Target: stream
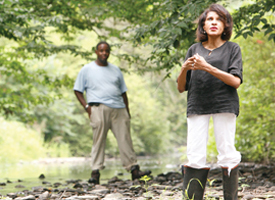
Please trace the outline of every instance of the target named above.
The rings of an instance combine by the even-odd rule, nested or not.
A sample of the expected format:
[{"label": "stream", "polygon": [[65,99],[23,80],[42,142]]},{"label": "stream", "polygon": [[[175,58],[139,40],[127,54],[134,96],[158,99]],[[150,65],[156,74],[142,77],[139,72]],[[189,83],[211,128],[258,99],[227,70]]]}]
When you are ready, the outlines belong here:
[{"label": "stream", "polygon": [[[21,162],[17,164],[0,164],[0,183],[4,183],[7,185],[0,184],[0,195],[5,195],[9,193],[32,189],[32,187],[40,186],[47,187],[41,183],[45,181],[52,183],[52,184],[56,182],[64,183],[68,180],[73,180],[80,179],[86,182],[90,177],[91,173],[90,162],[89,158],[51,158],[47,159],[44,159],[27,162]],[[171,171],[179,171],[182,162],[180,159],[180,155],[165,155],[167,156],[151,157],[139,157],[137,162],[141,165],[141,170],[150,169],[154,177],[161,173],[165,173]],[[100,171],[101,175],[100,179],[100,183],[106,183],[111,178],[115,176],[124,180],[131,179],[131,174],[123,168],[119,159],[106,159],[105,164],[105,169]],[[38,179],[41,174],[45,175],[45,179]]]}]

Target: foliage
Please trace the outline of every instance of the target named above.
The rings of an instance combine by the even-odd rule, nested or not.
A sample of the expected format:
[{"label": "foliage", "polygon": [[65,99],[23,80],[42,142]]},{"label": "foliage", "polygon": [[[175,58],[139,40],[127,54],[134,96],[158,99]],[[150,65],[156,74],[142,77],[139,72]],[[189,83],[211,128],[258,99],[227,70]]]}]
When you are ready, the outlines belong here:
[{"label": "foliage", "polygon": [[[21,112],[25,109],[30,110],[33,108],[32,105],[37,105],[51,102],[54,97],[58,97],[60,94],[57,89],[57,93],[53,93],[54,88],[59,88],[63,84],[70,84],[69,78],[65,75],[60,77],[56,77],[46,73],[46,70],[41,68],[39,69],[30,68],[26,61],[22,60],[25,58],[20,58],[21,54],[17,52],[8,52],[5,50],[0,49],[1,56],[0,60],[1,64],[0,70],[1,82],[0,93],[1,97],[0,102],[0,108],[5,115],[14,114],[18,117],[27,122],[29,118],[28,112]],[[48,90],[42,90],[43,85],[47,85]],[[4,47],[7,48],[8,45]],[[26,68],[27,65],[29,68]]]},{"label": "foliage", "polygon": [[140,181],[144,181],[145,185],[144,183],[144,187],[147,193],[149,187],[148,182],[148,181],[152,180],[150,179],[152,178],[146,175],[144,176],[139,179]]},{"label": "foliage", "polygon": [[47,157],[50,158],[56,158],[58,157],[67,158],[72,156],[70,149],[70,147],[69,143],[47,143],[43,146],[46,148],[47,152]]},{"label": "foliage", "polygon": [[31,128],[20,122],[10,121],[5,120],[1,116],[0,121],[0,125],[1,123],[0,130],[1,133],[0,138],[0,161],[2,164],[9,163],[17,163],[21,161],[28,161],[42,158],[51,157],[67,157],[71,155],[67,144],[50,144],[44,145],[42,134],[40,130]]},{"label": "foliage", "polygon": [[5,121],[1,116],[0,121],[0,125],[1,123],[0,130],[1,133],[0,138],[0,156],[1,154],[0,161],[2,163],[13,163],[24,160],[29,160],[41,158],[46,157],[46,150],[43,146],[43,141],[39,133],[35,131],[25,127],[24,123]]},{"label": "foliage", "polygon": [[139,179],[140,181],[144,181],[144,185],[143,186],[145,190],[145,193],[143,195],[146,197],[144,198],[151,199],[153,198],[153,193],[150,191],[148,191],[149,185],[148,186],[148,181],[152,180],[151,179],[151,177],[150,177],[146,175],[144,176]]},{"label": "foliage", "polygon": [[[91,54],[88,50],[82,50],[79,46],[68,43],[74,38],[76,32],[82,30],[93,30],[95,26],[99,28],[103,22],[90,21],[89,12],[89,8],[93,2],[87,1],[69,1],[35,0],[31,1],[27,0],[5,0],[0,2],[0,17],[1,21],[0,30],[0,35],[3,39],[0,49],[0,64],[1,62],[0,72],[1,80],[9,84],[1,84],[0,97],[0,109],[7,115],[14,113],[23,120],[29,120],[30,116],[26,113],[19,112],[24,109],[31,110],[35,105],[46,104],[50,103],[54,99],[60,97],[63,93],[58,89],[63,86],[72,87],[73,80],[65,74],[61,74],[57,77],[50,74],[42,68],[33,69],[26,61],[36,59],[41,59],[62,52],[68,52],[75,56],[79,55],[85,58],[90,58]],[[56,45],[49,36],[50,33],[59,33],[64,44]],[[43,87],[46,86],[46,91],[40,91]]]},{"label": "foliage", "polygon": [[[65,73],[58,77],[53,77],[42,69],[31,71],[24,61],[35,58],[39,59],[62,52],[67,52],[72,55],[88,59],[92,58],[89,50],[83,48],[79,45],[70,43],[80,31],[87,30],[96,33],[101,40],[113,37],[117,38],[121,41],[114,45],[120,46],[127,41],[133,42],[140,47],[144,45],[151,46],[152,50],[149,55],[134,54],[118,54],[119,58],[123,59],[131,63],[140,62],[147,68],[139,68],[143,71],[166,71],[169,78],[171,68],[180,65],[180,61],[184,56],[188,47],[194,42],[196,26],[194,22],[199,15],[208,5],[218,2],[217,0],[170,0],[133,1],[129,0],[122,2],[118,0],[111,1],[95,0],[67,1],[37,0],[5,0],[0,2],[0,16],[1,20],[0,31],[0,36],[8,40],[12,45],[1,45],[0,51],[1,55],[1,75],[8,82],[17,83],[21,86],[15,89],[10,86],[2,87],[0,106],[6,115],[16,112],[18,108],[31,110],[32,106],[50,102],[55,96],[60,97],[61,93],[56,90],[54,96],[49,96],[35,89],[45,85],[50,89],[72,85],[72,80]],[[269,39],[275,39],[274,24],[267,20],[265,15],[274,14],[274,0],[256,0],[256,4],[248,4],[236,10],[234,16],[237,33],[246,37],[261,29],[265,30],[265,34],[269,34]],[[62,44],[55,44],[49,35],[53,33],[59,33]],[[124,22],[124,26],[118,27],[114,26],[119,22]],[[111,19],[111,23],[105,23]],[[20,102],[23,96],[24,102]]]},{"label": "foliage", "polygon": [[[120,21],[126,19],[130,22],[146,21],[148,15],[153,16],[154,9],[148,11],[146,15],[136,15],[131,12],[132,1],[125,1],[124,5],[128,10],[128,15],[121,9],[116,8],[122,5],[117,1],[106,3],[106,1],[73,1],[69,2],[59,1],[45,1],[37,0],[31,1],[23,0],[15,1],[11,0],[1,1],[1,19],[0,34],[2,38],[0,42],[1,64],[1,92],[0,106],[3,113],[8,116],[14,113],[13,119],[18,119],[25,122],[32,120],[38,125],[44,134],[44,141],[53,145],[61,145],[65,143],[70,143],[71,152],[75,155],[86,155],[90,150],[92,142],[91,137],[91,130],[89,126],[83,124],[87,122],[86,115],[81,107],[71,103],[69,99],[76,99],[70,95],[64,95],[68,87],[71,91],[73,80],[71,77],[75,77],[76,73],[69,75],[68,70],[63,71],[65,62],[61,62],[62,67],[56,67],[56,61],[60,60],[61,52],[70,54],[74,56],[79,56],[85,59],[92,59],[91,46],[87,47],[81,43],[77,43],[77,36],[85,36],[79,31],[89,30],[97,34],[100,38],[104,38],[112,36],[120,37],[121,33],[117,29],[113,29],[112,24],[107,27],[108,19],[118,17]],[[143,134],[143,138],[137,137],[135,145],[143,147],[137,149],[141,152],[152,152],[152,149],[144,149],[144,143],[151,148],[156,145],[155,153],[160,150],[161,128],[156,126],[161,120],[155,121],[152,118],[153,126],[149,126],[143,125]],[[138,10],[142,11],[146,9],[150,3],[137,2],[135,5]],[[152,132],[150,137],[159,136],[146,142],[146,131]],[[81,137],[76,137],[76,135],[81,135]]]},{"label": "foliage", "polygon": [[[83,155],[83,151],[89,152],[91,148],[91,142],[89,143],[86,141],[91,141],[91,129],[84,132],[85,128],[84,124],[85,122],[88,124],[83,115],[82,108],[79,109],[79,113],[75,113],[75,109],[80,107],[74,105],[79,102],[71,103],[63,99],[55,101],[48,106],[39,105],[41,106],[35,106],[33,115],[36,116],[36,123],[39,123],[40,128],[43,133],[43,139],[46,145],[52,146],[52,150],[57,149],[58,151],[51,151],[48,156],[54,157],[54,152],[57,157],[64,157],[64,150],[59,152],[59,148],[66,148],[71,150],[71,154],[75,154],[78,149],[78,154]],[[76,144],[75,142],[76,138],[79,142]]]},{"label": "foliage", "polygon": [[274,92],[275,86],[274,82],[275,76],[274,66],[275,64],[274,43],[270,41],[266,38],[264,33],[257,33],[254,37],[246,40],[240,38],[238,42],[242,47],[244,67],[244,82],[239,91],[241,106],[241,112],[238,118],[237,135],[237,146],[241,153],[244,161],[248,161],[252,160],[260,162],[269,163],[275,160],[275,140],[274,136],[275,124],[274,122],[275,116],[274,110],[275,106],[275,96]]},{"label": "foliage", "polygon": [[[183,59],[189,46],[195,42],[196,20],[202,11],[212,3],[221,3],[226,7],[230,7],[237,2],[242,2],[241,0],[233,2],[231,1],[222,1],[210,0],[206,1],[190,0],[182,1],[176,0],[168,1],[164,0],[162,1],[154,2],[149,8],[159,7],[154,11],[154,17],[149,19],[141,24],[131,24],[134,30],[133,41],[139,47],[143,45],[153,47],[149,55],[144,55],[144,61],[140,59],[141,63],[147,67],[140,70],[145,71],[166,71],[166,77],[170,77],[171,70],[176,66],[180,66],[182,58]],[[263,30],[265,31],[265,35],[269,35],[269,40],[275,40],[275,27],[274,22],[270,18],[274,17],[275,5],[274,0],[256,0],[233,9],[234,27],[236,31],[236,37],[242,36],[246,39],[248,35],[253,36],[253,33]]]},{"label": "foliage", "polygon": [[169,141],[176,146],[181,146],[186,143],[187,137],[187,127],[186,116],[187,98],[187,93],[179,94],[176,85],[176,80],[180,70],[180,67],[174,69],[171,72],[170,78],[164,79],[165,73],[156,74],[152,75],[153,88],[155,88],[154,93],[154,97],[160,101],[162,109],[165,114],[165,118],[168,122],[169,126]]},{"label": "foliage", "polygon": [[151,45],[153,49],[150,55],[146,60],[146,62],[150,62],[151,66],[143,70],[148,71],[148,70],[155,71],[160,71],[165,70],[168,78],[170,74],[170,70],[177,65],[181,65],[180,60],[184,58],[187,50],[190,45],[194,43],[195,37],[196,24],[194,22],[201,12],[209,5],[218,1],[213,0],[211,1],[189,1],[185,0],[185,1],[174,0],[172,1],[162,1],[157,4],[159,7],[155,14],[154,19],[147,22],[143,24],[135,29],[134,42],[139,45]]},{"label": "foliage", "polygon": [[151,82],[145,77],[141,78],[136,75],[132,74],[131,76],[126,76],[126,82],[129,89],[128,94],[129,98],[129,102],[131,113],[131,132],[133,139],[134,147],[138,154],[156,154],[165,152],[169,151],[173,147],[169,148],[170,141],[164,139],[169,137],[169,129],[168,122],[166,118],[164,110],[160,102],[154,95],[154,87],[152,87]]},{"label": "foliage", "polygon": [[[233,15],[234,20],[235,24],[235,30],[237,34],[236,37],[243,36],[245,39],[249,36],[254,36],[255,33],[263,31],[265,35],[268,35],[268,40],[273,40],[275,43],[275,27],[274,18],[275,8],[275,4],[274,0],[256,0],[252,3],[247,5],[245,5],[236,10]],[[271,19],[269,18],[273,18],[273,20]]]},{"label": "foliage", "polygon": [[[68,99],[73,96],[68,94],[66,87],[71,90],[73,81],[70,77],[70,72],[65,68],[69,65],[74,64],[78,65],[77,61],[79,58],[72,59],[72,55],[80,55],[86,58],[90,58],[90,49],[81,51],[77,45],[71,43],[78,43],[84,50],[86,46],[81,43],[80,38],[74,38],[77,30],[84,30],[92,26],[90,20],[83,18],[81,12],[86,12],[78,7],[78,2],[50,1],[11,1],[1,1],[1,14],[2,23],[0,27],[0,34],[2,38],[0,42],[1,64],[1,69],[0,73],[1,79],[0,83],[1,87],[0,94],[0,109],[7,115],[14,114],[13,119],[18,119],[24,122],[34,121],[34,125],[38,125],[44,135],[42,136],[49,147],[49,156],[55,156],[70,155],[65,151],[60,151],[60,149],[67,149],[68,144],[72,143],[71,147],[74,147],[74,139],[77,131],[74,124],[84,123],[79,119],[83,115],[74,114],[75,107]],[[84,150],[83,145],[87,143],[83,142],[76,147]],[[80,137],[85,139],[89,136],[86,132],[83,132],[87,137]],[[66,54],[68,52],[71,54],[68,60]],[[57,58],[62,57],[62,62]],[[63,56],[60,52],[64,52]],[[76,151],[72,148],[72,152]]]}]

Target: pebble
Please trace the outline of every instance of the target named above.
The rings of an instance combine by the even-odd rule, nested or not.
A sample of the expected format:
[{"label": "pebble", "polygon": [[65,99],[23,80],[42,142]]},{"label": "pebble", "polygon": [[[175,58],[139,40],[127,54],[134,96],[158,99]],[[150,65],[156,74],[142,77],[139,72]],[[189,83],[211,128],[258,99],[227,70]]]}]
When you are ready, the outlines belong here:
[{"label": "pebble", "polygon": [[247,194],[249,195],[244,195],[243,198],[245,200],[250,200],[254,198],[255,198],[255,196],[251,194]]},{"label": "pebble", "polygon": [[[67,200],[79,199],[86,200],[145,200],[153,199],[166,200],[182,199],[182,176],[180,172],[169,172],[165,174],[160,174],[155,177],[150,176],[150,180],[146,182],[137,180],[133,181],[129,180],[122,180],[115,176],[109,180],[107,184],[97,185],[88,183],[88,180],[68,180],[64,183],[59,182],[55,183],[45,182],[44,186],[33,187],[31,191],[25,190],[14,193],[10,193],[5,196],[0,195],[0,197],[9,200],[49,200],[47,199],[56,200],[64,199]],[[266,200],[275,199],[275,171],[275,166],[265,166],[249,164],[245,163],[246,164],[240,164],[239,194],[239,199],[246,200],[251,200],[262,199]],[[221,174],[220,168],[213,168],[209,173],[208,179],[210,180],[207,184],[205,194],[206,197],[212,200],[223,200],[223,194]],[[18,188],[24,188],[24,185],[18,185]],[[4,188],[6,183],[0,183]],[[55,187],[46,187],[50,185]]]},{"label": "pebble", "polygon": [[35,196],[31,195],[29,195],[25,197],[18,197],[14,199],[16,200],[35,200],[36,199]]}]

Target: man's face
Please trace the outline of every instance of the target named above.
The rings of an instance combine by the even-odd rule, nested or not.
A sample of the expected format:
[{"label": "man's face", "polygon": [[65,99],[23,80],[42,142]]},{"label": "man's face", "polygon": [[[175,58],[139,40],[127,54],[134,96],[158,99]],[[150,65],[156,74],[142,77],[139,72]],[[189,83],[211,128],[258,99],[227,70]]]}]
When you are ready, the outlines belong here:
[{"label": "man's face", "polygon": [[97,58],[100,62],[105,63],[106,63],[109,56],[110,52],[109,46],[106,44],[101,44],[97,47],[99,48],[95,51],[97,55]]}]

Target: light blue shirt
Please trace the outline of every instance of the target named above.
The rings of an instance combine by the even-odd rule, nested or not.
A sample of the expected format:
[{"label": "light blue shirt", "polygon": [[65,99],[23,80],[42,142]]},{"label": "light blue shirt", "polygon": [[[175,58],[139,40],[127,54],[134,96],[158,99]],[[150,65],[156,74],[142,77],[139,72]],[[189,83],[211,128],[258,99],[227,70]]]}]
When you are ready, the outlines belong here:
[{"label": "light blue shirt", "polygon": [[108,62],[108,66],[101,66],[97,65],[95,61],[85,65],[80,71],[75,82],[74,86],[74,90],[82,92],[86,91],[87,103],[96,102],[101,103],[109,107],[114,108],[126,108],[123,100],[122,93],[126,92],[127,88],[122,74],[118,67]]}]

